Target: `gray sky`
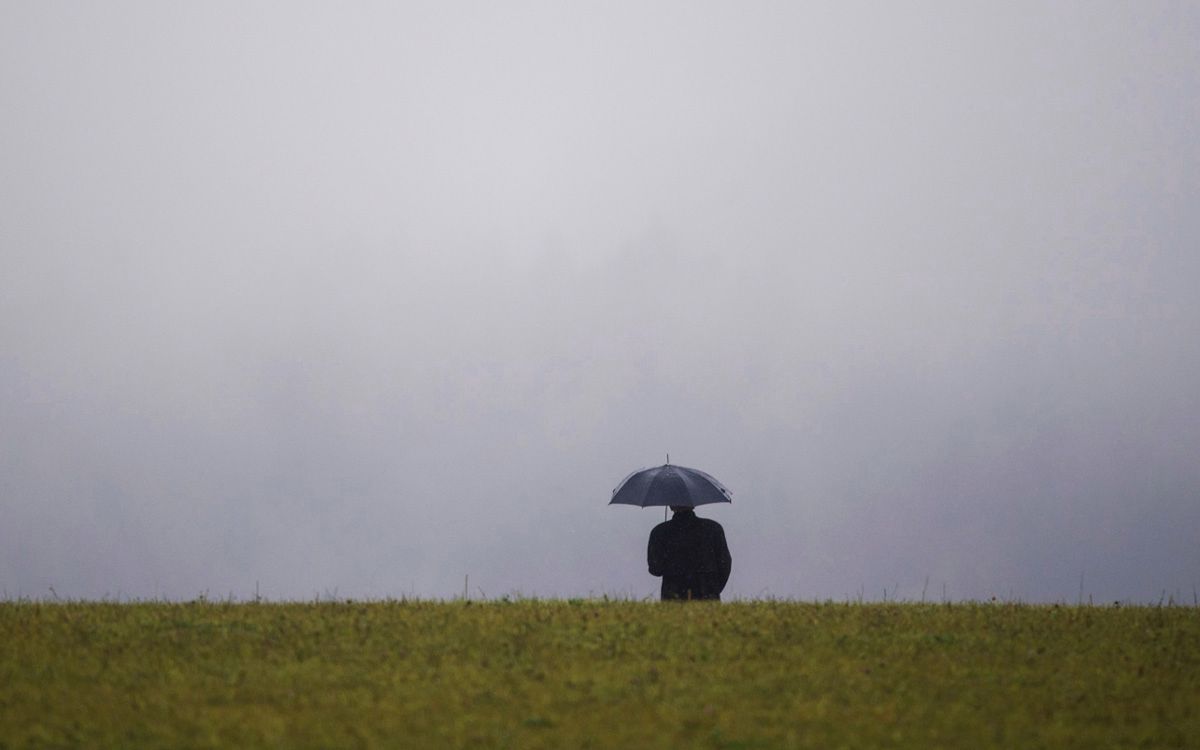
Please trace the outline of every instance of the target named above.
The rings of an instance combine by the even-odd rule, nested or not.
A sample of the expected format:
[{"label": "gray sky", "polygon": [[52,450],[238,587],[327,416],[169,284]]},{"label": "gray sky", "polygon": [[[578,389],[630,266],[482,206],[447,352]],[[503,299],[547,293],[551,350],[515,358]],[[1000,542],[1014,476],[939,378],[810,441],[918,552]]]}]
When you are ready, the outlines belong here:
[{"label": "gray sky", "polygon": [[1191,597],[1200,573],[1200,6],[1188,3],[231,3],[8,2],[0,4],[0,541],[0,583],[8,596],[134,597],[265,596],[455,596],[469,573],[473,595],[648,595],[658,583],[645,572],[645,538],[661,512],[605,506],[614,485],[632,469],[672,461],[712,472],[734,492],[734,505],[701,510],[725,525],[735,564],[727,595],[856,598],[940,596],[1075,601],[1082,587],[1098,600]]}]

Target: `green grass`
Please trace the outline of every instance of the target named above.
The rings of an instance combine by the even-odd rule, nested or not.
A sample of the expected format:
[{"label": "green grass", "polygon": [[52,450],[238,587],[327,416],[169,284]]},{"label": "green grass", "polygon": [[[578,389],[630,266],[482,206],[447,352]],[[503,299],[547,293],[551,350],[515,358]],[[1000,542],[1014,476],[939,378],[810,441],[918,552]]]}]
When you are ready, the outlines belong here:
[{"label": "green grass", "polygon": [[291,603],[0,603],[0,747],[576,747],[665,748],[914,747],[1200,747],[1200,611],[1193,608],[799,603],[674,604],[574,601]]}]

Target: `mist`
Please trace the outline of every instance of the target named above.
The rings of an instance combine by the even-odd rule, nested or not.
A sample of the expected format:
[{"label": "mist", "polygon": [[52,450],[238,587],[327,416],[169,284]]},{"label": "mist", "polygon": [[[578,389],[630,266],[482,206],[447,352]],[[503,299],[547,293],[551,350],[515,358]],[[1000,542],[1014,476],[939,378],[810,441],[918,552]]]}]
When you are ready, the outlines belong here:
[{"label": "mist", "polygon": [[430,597],[471,596],[655,596],[644,547],[661,510],[606,506],[616,482],[636,468],[671,462],[707,470],[732,490],[734,503],[699,510],[724,524],[734,563],[726,598],[998,598],[1040,602],[1192,600],[1200,574],[1200,324],[1200,8],[1174,3],[937,4],[489,3],[6,3],[0,12],[0,446],[0,581],[6,597]]}]

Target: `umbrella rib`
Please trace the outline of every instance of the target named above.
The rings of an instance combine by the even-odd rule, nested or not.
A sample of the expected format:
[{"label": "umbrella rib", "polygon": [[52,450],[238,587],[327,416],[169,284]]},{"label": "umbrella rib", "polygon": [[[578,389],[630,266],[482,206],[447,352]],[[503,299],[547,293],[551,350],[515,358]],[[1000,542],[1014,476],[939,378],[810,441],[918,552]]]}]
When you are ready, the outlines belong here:
[{"label": "umbrella rib", "polygon": [[666,474],[666,470],[673,467],[663,466],[664,470],[656,473],[651,480],[642,498],[642,503],[641,507],[646,507],[645,500],[650,497],[657,482]]},{"label": "umbrella rib", "polygon": [[646,469],[639,469],[629,473],[612,491],[612,495],[615,497],[618,492],[635,476]]},{"label": "umbrella rib", "polygon": [[700,495],[692,483],[687,471],[682,469],[675,472],[676,474],[684,485],[688,495],[689,500],[693,503],[693,507],[695,507],[696,500]]},{"label": "umbrella rib", "polygon": [[703,480],[708,482],[717,491],[729,502],[733,503],[733,498],[729,488],[722,484],[711,474],[703,472],[699,469],[690,469],[695,473],[700,475]]}]

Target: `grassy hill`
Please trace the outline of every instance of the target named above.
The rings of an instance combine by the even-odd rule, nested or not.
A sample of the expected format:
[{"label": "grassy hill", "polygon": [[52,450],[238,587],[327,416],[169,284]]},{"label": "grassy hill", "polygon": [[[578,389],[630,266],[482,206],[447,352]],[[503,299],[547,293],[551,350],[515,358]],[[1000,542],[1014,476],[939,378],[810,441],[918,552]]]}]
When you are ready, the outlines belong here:
[{"label": "grassy hill", "polygon": [[1200,747],[1200,610],[1180,607],[1083,607],[994,604],[656,603],[536,600],[511,602],[177,603],[0,603],[0,747],[403,747],[622,748],[963,747]]}]

